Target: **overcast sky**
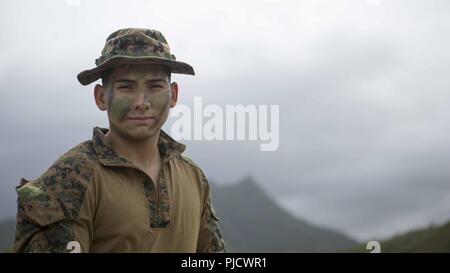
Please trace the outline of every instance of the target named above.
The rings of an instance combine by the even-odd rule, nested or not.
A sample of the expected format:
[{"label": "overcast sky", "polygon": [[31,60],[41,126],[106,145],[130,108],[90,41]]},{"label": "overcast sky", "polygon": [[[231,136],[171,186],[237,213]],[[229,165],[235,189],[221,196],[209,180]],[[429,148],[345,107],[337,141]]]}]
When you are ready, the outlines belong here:
[{"label": "overcast sky", "polygon": [[163,32],[178,60],[190,63],[196,70],[196,76],[173,75],[180,87],[179,103],[192,106],[193,96],[202,96],[204,104],[280,105],[280,146],[276,152],[261,152],[256,141],[187,141],[187,154],[197,162],[211,179],[218,183],[233,183],[250,174],[283,206],[298,216],[315,223],[338,229],[360,240],[379,238],[432,223],[441,223],[450,219],[450,127],[448,102],[450,98],[450,1],[319,0],[312,1],[131,1],[16,1],[4,1],[0,13],[0,95],[2,106],[0,110],[0,218],[15,216],[15,188],[21,177],[36,179],[56,158],[76,144],[91,137],[93,126],[107,126],[107,117],[94,106],[92,86],[83,87],[77,82],[76,74],[93,66],[109,34],[119,28],[132,27],[154,28]]}]

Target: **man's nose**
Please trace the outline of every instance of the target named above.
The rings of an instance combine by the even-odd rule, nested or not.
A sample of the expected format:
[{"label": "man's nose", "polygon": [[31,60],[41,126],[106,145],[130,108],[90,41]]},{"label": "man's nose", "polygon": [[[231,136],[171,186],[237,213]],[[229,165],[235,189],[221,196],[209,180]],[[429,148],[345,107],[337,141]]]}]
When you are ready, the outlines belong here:
[{"label": "man's nose", "polygon": [[146,92],[139,92],[136,96],[134,103],[134,106],[135,110],[148,110],[151,106],[150,97],[148,93]]}]

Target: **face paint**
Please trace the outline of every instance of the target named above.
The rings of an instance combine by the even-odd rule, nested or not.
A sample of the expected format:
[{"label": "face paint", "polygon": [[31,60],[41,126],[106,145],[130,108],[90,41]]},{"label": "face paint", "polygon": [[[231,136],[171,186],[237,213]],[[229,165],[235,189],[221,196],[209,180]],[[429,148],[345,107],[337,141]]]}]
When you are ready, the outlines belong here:
[{"label": "face paint", "polygon": [[[171,96],[170,83],[168,89],[159,92],[151,93],[146,92],[144,96],[144,101],[150,102],[150,107],[158,111],[159,112],[163,112],[167,107],[170,103]],[[147,76],[150,70],[153,76],[156,77],[162,74],[165,79],[168,75],[161,71],[161,69],[157,67],[150,67],[146,70],[129,70],[132,71],[136,77],[137,80],[144,80]]]},{"label": "face paint", "polygon": [[131,100],[124,98],[120,99],[114,99],[111,105],[111,114],[114,119],[119,120],[120,120],[127,116],[128,113],[131,109]]},{"label": "face paint", "polygon": [[146,70],[136,70],[139,68],[135,67],[128,67],[128,70],[126,70],[130,73],[133,73],[136,77],[137,80],[144,80],[147,76],[147,75],[151,73],[154,77],[161,75],[165,78],[169,76],[168,75],[170,72],[158,66],[148,66],[147,65]]},{"label": "face paint", "polygon": [[170,90],[166,90],[164,91],[155,93],[148,96],[148,98],[150,102],[151,107],[159,112],[164,112],[170,103],[171,96],[171,92]]},{"label": "face paint", "polygon": [[130,110],[131,108],[131,100],[127,98],[123,98],[115,99],[114,96],[114,92],[112,88],[108,91],[108,108],[110,112],[112,117],[116,120],[120,120],[126,116]]},{"label": "face paint", "polygon": [[[167,119],[171,102],[172,94],[167,72],[158,67],[158,69],[152,69],[151,67],[135,66],[129,67],[122,67],[115,71],[111,77],[111,83],[107,95],[108,113],[110,120],[110,128],[118,132],[122,135],[137,137],[154,134],[163,125]],[[113,84],[114,79],[126,78],[135,81],[131,90],[122,90],[118,84]],[[148,126],[142,126],[143,122],[136,125],[136,122],[128,119],[128,117],[135,117],[141,115],[150,115],[154,117],[154,121],[148,123]],[[153,79],[163,79],[166,83],[155,83],[159,85],[163,87],[155,87],[146,82]]]}]

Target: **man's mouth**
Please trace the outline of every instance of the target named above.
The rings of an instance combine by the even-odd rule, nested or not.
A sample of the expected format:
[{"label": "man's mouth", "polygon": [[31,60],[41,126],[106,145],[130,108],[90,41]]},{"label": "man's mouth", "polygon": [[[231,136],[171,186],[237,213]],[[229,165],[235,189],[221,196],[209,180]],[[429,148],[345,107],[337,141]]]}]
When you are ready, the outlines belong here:
[{"label": "man's mouth", "polygon": [[129,119],[142,120],[153,119],[156,117],[145,116],[141,116],[139,117],[128,117]]},{"label": "man's mouth", "polygon": [[128,117],[128,119],[133,120],[141,121],[145,121],[150,120],[155,118],[156,117],[148,116],[140,116],[136,117]]}]

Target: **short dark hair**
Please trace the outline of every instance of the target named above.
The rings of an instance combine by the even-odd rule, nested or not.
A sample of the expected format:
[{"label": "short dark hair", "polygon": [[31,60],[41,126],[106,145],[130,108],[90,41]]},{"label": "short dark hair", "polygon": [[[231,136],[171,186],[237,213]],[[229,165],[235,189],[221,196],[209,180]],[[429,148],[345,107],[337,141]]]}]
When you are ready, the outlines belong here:
[{"label": "short dark hair", "polygon": [[[111,75],[114,70],[114,67],[107,69],[103,71],[101,77],[102,85],[105,86],[108,84],[109,79]],[[163,70],[167,73],[169,83],[170,85],[171,79],[171,72],[170,68],[166,66],[162,66]]]},{"label": "short dark hair", "polygon": [[111,75],[112,74],[113,68],[109,68],[109,69],[103,71],[101,77],[102,85],[105,86],[106,86]]}]

